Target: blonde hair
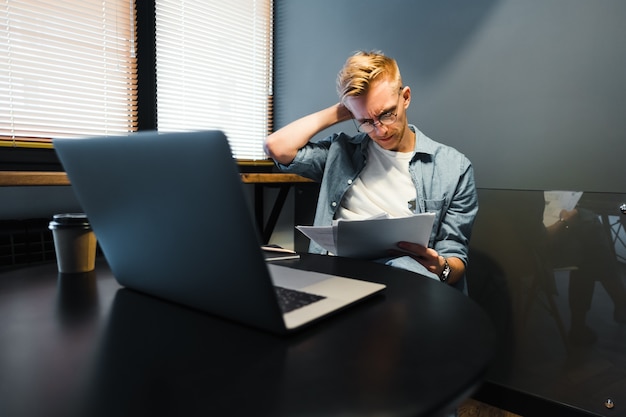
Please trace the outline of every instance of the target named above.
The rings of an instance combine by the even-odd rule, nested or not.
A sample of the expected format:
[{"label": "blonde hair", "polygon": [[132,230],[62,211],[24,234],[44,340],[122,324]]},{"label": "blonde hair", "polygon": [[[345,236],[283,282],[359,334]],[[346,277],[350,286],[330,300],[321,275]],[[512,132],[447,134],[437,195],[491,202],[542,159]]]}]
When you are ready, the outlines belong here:
[{"label": "blonde hair", "polygon": [[367,94],[372,83],[377,80],[385,80],[396,81],[398,89],[402,86],[402,82],[400,72],[396,61],[392,58],[385,56],[381,51],[357,51],[347,59],[344,65],[338,74],[337,79],[337,92],[342,103],[348,97],[361,96]]}]

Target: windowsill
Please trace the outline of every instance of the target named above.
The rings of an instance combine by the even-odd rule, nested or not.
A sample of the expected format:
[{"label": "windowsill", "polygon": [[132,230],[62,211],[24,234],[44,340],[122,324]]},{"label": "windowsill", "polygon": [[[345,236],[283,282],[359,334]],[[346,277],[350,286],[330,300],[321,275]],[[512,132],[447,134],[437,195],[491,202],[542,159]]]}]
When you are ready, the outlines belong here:
[{"label": "windowsill", "polygon": [[70,185],[70,183],[65,172],[30,171],[2,171],[0,174],[0,186],[57,186]]},{"label": "windowsill", "polygon": [[[13,186],[66,186],[71,184],[65,172],[27,171],[0,171],[0,187]],[[264,183],[268,184],[275,183],[295,183],[312,182],[311,180],[295,174],[268,172],[243,172],[240,174],[243,183],[254,184]]]},{"label": "windowsill", "polygon": [[[53,148],[40,147],[36,148],[30,147],[12,147],[2,146],[3,142],[0,139],[0,175],[5,172],[15,172],[20,171],[32,173],[35,172],[49,172],[54,173],[59,172],[63,172],[63,168]],[[273,161],[270,158],[254,160],[250,159],[236,159],[240,172],[245,173],[249,172],[256,173],[261,173],[276,172],[277,170]]]}]

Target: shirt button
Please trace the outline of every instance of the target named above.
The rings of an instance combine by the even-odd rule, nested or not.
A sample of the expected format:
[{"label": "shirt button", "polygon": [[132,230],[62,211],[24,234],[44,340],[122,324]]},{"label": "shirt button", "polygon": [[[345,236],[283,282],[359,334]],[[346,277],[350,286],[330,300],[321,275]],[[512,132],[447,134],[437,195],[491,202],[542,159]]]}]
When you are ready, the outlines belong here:
[{"label": "shirt button", "polygon": [[353,179],[349,179],[348,182],[349,185],[351,185],[353,181],[351,180]]},{"label": "shirt button", "polygon": [[336,202],[332,202],[331,205],[332,207],[336,207],[337,205],[337,203]]}]

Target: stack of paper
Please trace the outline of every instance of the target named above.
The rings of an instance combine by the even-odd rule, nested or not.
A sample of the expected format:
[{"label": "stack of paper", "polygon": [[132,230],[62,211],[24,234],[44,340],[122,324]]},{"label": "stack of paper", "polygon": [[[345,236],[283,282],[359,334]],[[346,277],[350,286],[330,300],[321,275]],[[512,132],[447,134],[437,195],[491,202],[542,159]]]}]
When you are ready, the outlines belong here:
[{"label": "stack of paper", "polygon": [[295,226],[298,230],[332,254],[348,257],[374,259],[389,256],[389,250],[398,250],[397,243],[401,241],[407,241],[427,246],[429,241],[435,217],[435,213],[420,213],[411,216],[394,218],[379,216],[362,220],[338,220],[331,226]]}]

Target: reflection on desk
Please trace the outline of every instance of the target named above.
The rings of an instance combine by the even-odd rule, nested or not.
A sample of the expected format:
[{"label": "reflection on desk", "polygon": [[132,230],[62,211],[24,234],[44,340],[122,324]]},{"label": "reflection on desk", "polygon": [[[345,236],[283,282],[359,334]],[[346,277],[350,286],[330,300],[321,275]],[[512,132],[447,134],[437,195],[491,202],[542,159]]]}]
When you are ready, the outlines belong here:
[{"label": "reflection on desk", "polygon": [[104,261],[83,285],[63,286],[53,264],[0,273],[0,379],[0,415],[36,416],[165,415],[347,415],[436,415],[450,411],[479,385],[492,357],[495,341],[491,321],[477,305],[453,288],[409,272],[369,262],[303,253],[300,259],[281,262],[296,267],[383,282],[388,286],[384,295],[355,306],[290,337],[279,337],[119,287]]}]

